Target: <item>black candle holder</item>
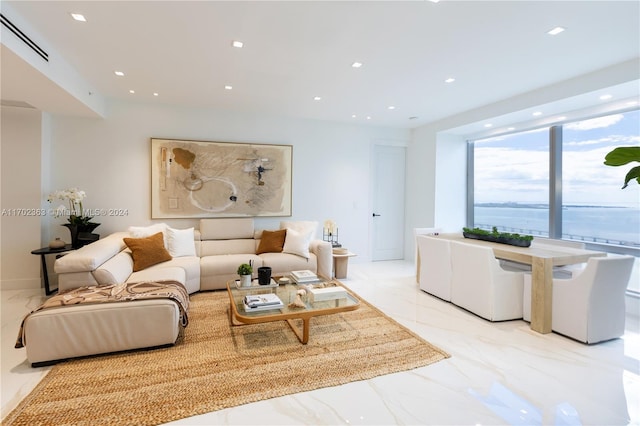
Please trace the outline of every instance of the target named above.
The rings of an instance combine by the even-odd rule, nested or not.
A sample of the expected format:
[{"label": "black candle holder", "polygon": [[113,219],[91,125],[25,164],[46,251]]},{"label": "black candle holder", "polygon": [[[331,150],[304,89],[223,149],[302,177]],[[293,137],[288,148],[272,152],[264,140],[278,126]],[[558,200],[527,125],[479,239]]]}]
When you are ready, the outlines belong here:
[{"label": "black candle holder", "polygon": [[334,232],[326,228],[323,228],[323,240],[331,243],[333,248],[340,247],[342,246],[338,242],[338,228],[335,228]]}]

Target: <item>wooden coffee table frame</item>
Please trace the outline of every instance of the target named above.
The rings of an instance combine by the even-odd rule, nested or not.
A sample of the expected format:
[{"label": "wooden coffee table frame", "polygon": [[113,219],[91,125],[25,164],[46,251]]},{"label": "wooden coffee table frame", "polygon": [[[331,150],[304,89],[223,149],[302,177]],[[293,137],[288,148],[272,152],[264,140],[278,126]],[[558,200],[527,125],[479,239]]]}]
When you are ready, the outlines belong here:
[{"label": "wooden coffee table frame", "polygon": [[[313,317],[355,310],[359,308],[359,300],[349,293],[347,297],[354,303],[342,306],[337,306],[340,300],[335,300],[336,307],[332,307],[316,309],[303,308],[293,309],[287,308],[288,300],[283,300],[285,313],[280,309],[259,312],[259,314],[245,315],[238,310],[238,304],[235,299],[232,290],[239,291],[235,287],[235,283],[232,281],[227,283],[227,291],[230,299],[229,318],[232,326],[239,326],[279,321],[286,321],[299,340],[303,344],[308,344],[310,333],[310,322]],[[293,320],[302,320],[302,328],[297,327]],[[293,284],[288,284],[285,286],[291,286],[298,287]],[[250,294],[251,290],[247,290],[247,294]]]}]

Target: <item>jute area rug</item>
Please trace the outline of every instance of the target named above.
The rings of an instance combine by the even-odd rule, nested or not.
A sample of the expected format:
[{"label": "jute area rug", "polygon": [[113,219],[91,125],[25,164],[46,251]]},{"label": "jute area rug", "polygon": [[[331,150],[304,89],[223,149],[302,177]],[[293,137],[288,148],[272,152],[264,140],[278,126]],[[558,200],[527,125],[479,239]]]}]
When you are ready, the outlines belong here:
[{"label": "jute area rug", "polygon": [[345,313],[312,318],[309,344],[302,345],[285,321],[265,324],[231,327],[228,316],[228,295],[223,291],[193,294],[189,311],[190,322],[173,347],[83,358],[57,364],[37,386],[2,423],[6,425],[38,425],[158,424],[256,401],[375,377],[428,365],[449,357],[447,353],[425,341],[363,300],[359,309]]}]

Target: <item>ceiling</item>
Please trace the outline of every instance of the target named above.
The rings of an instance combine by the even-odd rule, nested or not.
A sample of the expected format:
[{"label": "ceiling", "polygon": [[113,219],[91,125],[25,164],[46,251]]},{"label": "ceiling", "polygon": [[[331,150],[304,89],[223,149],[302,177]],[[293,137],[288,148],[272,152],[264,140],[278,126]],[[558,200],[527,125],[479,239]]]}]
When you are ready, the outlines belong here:
[{"label": "ceiling", "polygon": [[[410,128],[504,100],[640,57],[640,1],[444,1],[287,1],[283,2],[205,1],[3,1],[35,31],[28,36],[53,56],[60,55],[85,79],[94,92],[111,99],[366,124]],[[65,96],[42,101],[28,78],[33,78],[4,47],[2,51],[2,99],[7,102],[24,102],[54,113],[64,110]],[[637,82],[618,89],[617,97],[638,96]],[[567,29],[554,37],[546,32],[558,25]],[[70,18],[71,12],[84,14],[86,23]],[[245,43],[241,49],[231,46],[234,39]],[[354,62],[363,63],[360,68],[351,67]],[[122,71],[124,76],[115,76],[114,71]]]}]

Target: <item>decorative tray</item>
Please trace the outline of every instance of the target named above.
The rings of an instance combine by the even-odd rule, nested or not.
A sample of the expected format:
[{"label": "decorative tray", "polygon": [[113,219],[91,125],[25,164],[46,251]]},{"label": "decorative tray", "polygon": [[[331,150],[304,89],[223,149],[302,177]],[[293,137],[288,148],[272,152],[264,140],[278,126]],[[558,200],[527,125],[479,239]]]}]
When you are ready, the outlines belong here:
[{"label": "decorative tray", "polygon": [[240,285],[240,280],[235,280],[235,285],[237,289],[242,290],[250,290],[261,289],[274,288],[279,286],[278,282],[274,281],[273,277],[270,281],[270,284],[266,285],[261,285],[258,283],[258,279],[256,279],[252,280],[251,285],[252,286],[248,286],[244,287]]}]

